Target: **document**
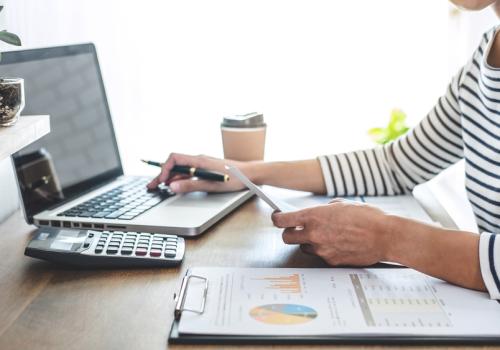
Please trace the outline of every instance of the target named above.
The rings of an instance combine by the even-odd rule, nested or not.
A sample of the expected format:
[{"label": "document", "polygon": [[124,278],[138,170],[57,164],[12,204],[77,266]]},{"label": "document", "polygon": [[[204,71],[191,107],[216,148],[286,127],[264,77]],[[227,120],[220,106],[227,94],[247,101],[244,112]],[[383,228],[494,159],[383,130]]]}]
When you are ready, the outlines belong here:
[{"label": "document", "polygon": [[[500,336],[500,305],[494,300],[490,300],[487,294],[458,287],[407,268],[377,269],[358,269],[336,268],[313,269],[257,268],[193,268],[188,273],[208,278],[209,283],[204,312],[200,314],[188,311],[183,311],[179,325],[179,333],[184,334],[296,336],[320,335],[351,336],[355,335],[384,336],[392,335],[413,336]],[[186,307],[197,310],[202,305],[204,282],[193,279],[189,286],[186,297]]]},{"label": "document", "polygon": [[372,197],[366,196],[358,197],[354,200],[358,200],[377,207],[390,214],[415,219],[426,223],[441,226],[432,219],[413,196],[409,195],[401,195],[397,196],[378,196]]},{"label": "document", "polygon": [[224,166],[230,173],[232,175],[239,179],[252,193],[256,195],[263,200],[272,208],[277,211],[284,212],[291,212],[299,209],[283,201],[278,198],[274,197],[269,193],[267,193],[256,185],[241,172],[237,167],[231,166]]}]

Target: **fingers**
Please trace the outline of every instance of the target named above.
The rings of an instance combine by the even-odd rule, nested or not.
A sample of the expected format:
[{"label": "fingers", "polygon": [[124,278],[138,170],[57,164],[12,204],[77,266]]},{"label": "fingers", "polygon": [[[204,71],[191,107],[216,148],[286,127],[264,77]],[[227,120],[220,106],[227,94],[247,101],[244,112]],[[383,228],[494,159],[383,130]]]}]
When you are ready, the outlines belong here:
[{"label": "fingers", "polygon": [[186,166],[199,167],[199,157],[187,155],[182,154],[172,153],[167,160],[163,165],[159,178],[160,183],[165,182],[170,177],[170,173],[172,169],[175,165],[182,165]]},{"label": "fingers", "polygon": [[176,193],[183,193],[199,191],[210,192],[215,192],[219,190],[221,184],[213,181],[200,180],[189,178],[190,179],[185,179],[173,181],[169,185],[172,191]]},{"label": "fingers", "polygon": [[272,220],[275,226],[282,228],[294,228],[300,226],[305,226],[304,213],[303,209],[298,211],[285,213],[279,212],[274,212],[272,216]]},{"label": "fingers", "polygon": [[158,176],[154,178],[151,182],[147,184],[147,188],[151,190],[155,189],[156,188],[157,188],[160,183],[159,176]]},{"label": "fingers", "polygon": [[189,175],[181,174],[178,174],[171,176],[165,183],[168,187],[170,184],[171,183],[179,180],[188,179],[191,177]]},{"label": "fingers", "polygon": [[162,166],[161,173],[146,186],[150,189],[154,189],[161,183],[166,183],[171,175],[171,169],[176,165],[183,165],[187,166],[200,167],[200,163],[202,162],[201,157],[187,155],[175,153],[172,153],[167,160]]},{"label": "fingers", "polygon": [[300,248],[304,253],[312,255],[316,255],[316,254],[315,250],[313,246],[309,244],[302,244],[301,243]]},{"label": "fingers", "polygon": [[298,228],[292,227],[294,228],[287,228],[283,231],[282,238],[285,244],[298,244],[309,243],[307,236],[304,229],[302,228]]}]

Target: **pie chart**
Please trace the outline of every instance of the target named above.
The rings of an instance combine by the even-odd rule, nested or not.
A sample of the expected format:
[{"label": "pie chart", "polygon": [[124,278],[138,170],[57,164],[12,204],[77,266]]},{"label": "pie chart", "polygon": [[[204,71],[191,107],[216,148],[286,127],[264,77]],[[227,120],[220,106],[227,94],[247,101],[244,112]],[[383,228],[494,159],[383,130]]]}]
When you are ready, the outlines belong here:
[{"label": "pie chart", "polygon": [[309,322],[316,318],[318,315],[316,311],[312,308],[307,306],[295,304],[269,304],[267,305],[257,306],[250,310],[250,316],[257,321],[268,324],[281,325],[301,324]]}]

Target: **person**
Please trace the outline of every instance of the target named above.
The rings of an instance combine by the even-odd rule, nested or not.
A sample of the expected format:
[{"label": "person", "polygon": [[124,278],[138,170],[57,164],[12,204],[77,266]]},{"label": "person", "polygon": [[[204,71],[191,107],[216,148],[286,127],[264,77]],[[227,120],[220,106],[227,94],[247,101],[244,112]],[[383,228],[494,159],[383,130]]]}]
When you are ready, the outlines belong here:
[{"label": "person", "polygon": [[[286,244],[298,244],[304,252],[318,255],[331,265],[347,265],[366,266],[382,261],[397,262],[430,275],[464,287],[489,292],[491,298],[500,299],[500,239],[495,239],[500,232],[500,41],[497,27],[485,33],[479,46],[470,60],[451,81],[446,91],[426,117],[414,128],[394,142],[377,148],[319,157],[315,159],[286,162],[240,162],[213,158],[206,156],[192,156],[174,153],[169,156],[160,173],[148,186],[152,189],[162,182],[168,184],[174,192],[241,190],[244,186],[235,179],[222,183],[197,180],[181,175],[171,175],[170,171],[175,164],[192,166],[224,172],[224,164],[237,165],[255,184],[263,184],[329,195],[334,197],[362,195],[395,195],[409,193],[416,185],[429,180],[443,170],[461,159],[465,159],[466,190],[481,234],[437,227],[409,219],[388,214],[369,205],[337,199],[328,204],[287,213],[273,213],[272,220],[277,227],[283,228],[283,239]],[[473,10],[492,6],[499,14],[500,0],[452,0],[456,5]]]}]

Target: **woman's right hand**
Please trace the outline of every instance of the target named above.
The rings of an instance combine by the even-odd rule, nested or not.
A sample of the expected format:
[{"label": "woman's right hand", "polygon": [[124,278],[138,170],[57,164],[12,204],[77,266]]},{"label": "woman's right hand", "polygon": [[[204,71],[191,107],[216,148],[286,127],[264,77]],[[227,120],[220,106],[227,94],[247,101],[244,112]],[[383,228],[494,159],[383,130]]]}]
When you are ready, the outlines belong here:
[{"label": "woman's right hand", "polygon": [[171,173],[171,169],[176,165],[187,166],[223,173],[228,173],[224,165],[232,165],[237,167],[244,172],[246,167],[248,167],[251,163],[219,159],[203,155],[195,156],[175,153],[171,153],[165,162],[159,175],[152,180],[148,185],[148,189],[155,189],[159,184],[163,183],[171,188],[173,192],[182,193],[198,191],[211,192],[226,192],[244,189],[245,187],[239,180],[231,176],[228,182],[224,182],[210,181],[193,178],[188,175]]}]

